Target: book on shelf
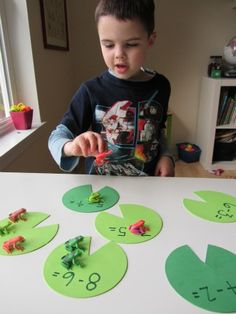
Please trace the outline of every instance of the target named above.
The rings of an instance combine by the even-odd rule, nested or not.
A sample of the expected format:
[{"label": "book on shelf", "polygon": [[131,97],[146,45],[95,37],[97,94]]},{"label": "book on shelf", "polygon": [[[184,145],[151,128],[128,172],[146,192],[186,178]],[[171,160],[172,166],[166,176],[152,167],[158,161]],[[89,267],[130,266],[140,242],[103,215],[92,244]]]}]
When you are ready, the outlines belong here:
[{"label": "book on shelf", "polygon": [[222,120],[222,118],[224,114],[227,104],[229,90],[228,89],[224,89],[221,93],[220,99],[219,101],[219,105],[217,121],[217,125],[220,125]]},{"label": "book on shelf", "polygon": [[236,125],[236,106],[235,104],[234,110],[232,114],[231,121],[231,122],[229,123],[234,124]]},{"label": "book on shelf", "polygon": [[235,123],[236,113],[236,93],[233,97],[229,95],[229,94],[228,90],[226,90],[222,93],[222,97],[220,98],[218,114],[217,120],[217,124],[218,126],[223,125],[233,124]]},{"label": "book on shelf", "polygon": [[225,118],[222,122],[223,125],[230,124],[231,122],[232,113],[233,113],[235,105],[234,99],[230,97],[228,101],[228,107],[226,113]]}]

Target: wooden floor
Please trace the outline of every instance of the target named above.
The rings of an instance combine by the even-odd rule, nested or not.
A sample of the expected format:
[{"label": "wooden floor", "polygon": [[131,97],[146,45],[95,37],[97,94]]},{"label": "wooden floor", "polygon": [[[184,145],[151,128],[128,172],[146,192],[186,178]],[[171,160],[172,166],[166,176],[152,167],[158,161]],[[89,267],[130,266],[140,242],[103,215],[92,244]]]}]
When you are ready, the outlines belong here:
[{"label": "wooden floor", "polygon": [[223,178],[236,179],[236,170],[234,171],[225,170],[220,176],[217,176],[204,169],[203,168],[199,162],[189,163],[183,162],[185,161],[178,160],[177,162],[176,160],[175,176],[178,177],[193,177],[212,178],[219,178],[219,179]]}]

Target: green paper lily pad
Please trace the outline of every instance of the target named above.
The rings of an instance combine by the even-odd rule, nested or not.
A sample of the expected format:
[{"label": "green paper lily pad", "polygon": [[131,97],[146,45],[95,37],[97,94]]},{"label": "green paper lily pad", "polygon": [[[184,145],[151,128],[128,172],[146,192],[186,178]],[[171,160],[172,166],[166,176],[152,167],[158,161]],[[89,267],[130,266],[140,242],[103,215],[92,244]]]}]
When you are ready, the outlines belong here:
[{"label": "green paper lily pad", "polygon": [[79,212],[85,212],[85,213],[102,211],[110,208],[117,203],[119,199],[119,195],[117,191],[110,187],[105,186],[101,189],[97,191],[100,195],[101,201],[97,203],[89,203],[88,199],[92,192],[92,185],[82,185],[84,186],[79,186],[72,189],[66,192],[63,196],[62,201],[65,206],[70,209]]},{"label": "green paper lily pad", "polygon": [[[98,232],[108,239],[118,243],[122,243],[131,244],[144,242],[150,240],[156,236],[160,232],[162,228],[162,220],[159,214],[153,210],[149,208],[140,205],[134,204],[124,204],[119,206],[123,217],[119,217],[106,212],[103,212],[97,215],[95,222],[95,225]],[[129,231],[129,226],[135,223],[140,220],[145,220],[145,226],[149,229],[142,235],[135,235]]]},{"label": "green paper lily pad", "polygon": [[205,263],[199,259],[189,246],[185,245],[172,252],[167,259],[165,268],[167,277],[170,283],[177,293],[193,304],[207,310],[219,313],[232,313],[236,311],[236,254],[219,247],[211,245],[208,246],[207,255]]},{"label": "green paper lily pad", "polygon": [[83,298],[92,297],[104,293],[113,288],[121,281],[127,270],[127,258],[125,253],[122,248],[115,243],[111,242],[102,247],[91,255],[89,255],[90,237],[86,237],[84,240],[83,247],[86,248],[80,259],[81,266],[79,265],[73,265],[71,269],[68,270],[60,264],[61,259],[67,252],[64,247],[64,244],[57,247],[48,257],[44,266],[44,277],[47,283],[53,290],[66,296],[77,298]]},{"label": "green paper lily pad", "polygon": [[200,197],[204,201],[199,201],[188,199],[184,199],[183,203],[186,208],[193,214],[202,218],[208,220],[221,223],[228,223],[236,221],[236,197],[221,192],[209,191],[198,191],[194,193]]},{"label": "green paper lily pad", "polygon": [[[59,226],[58,224],[35,228],[38,225],[43,221],[49,217],[49,215],[45,213],[39,212],[28,212],[24,215],[27,219],[26,221],[20,220],[17,222],[12,224],[9,229],[9,234],[3,235],[5,236],[0,236],[0,255],[9,255],[7,256],[18,255],[28,253],[38,249],[50,242],[55,236],[58,230]],[[20,236],[24,237],[25,241],[19,244],[24,247],[24,251],[14,249],[11,253],[7,253],[2,247],[3,243],[8,240],[15,237]],[[8,220],[8,218],[0,221],[0,226],[5,224]]]}]

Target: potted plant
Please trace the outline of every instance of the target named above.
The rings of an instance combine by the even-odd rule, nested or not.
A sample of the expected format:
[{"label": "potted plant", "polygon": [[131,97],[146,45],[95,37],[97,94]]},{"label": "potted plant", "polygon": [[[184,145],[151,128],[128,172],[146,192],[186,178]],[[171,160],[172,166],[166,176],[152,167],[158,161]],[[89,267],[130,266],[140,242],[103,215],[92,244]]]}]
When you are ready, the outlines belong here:
[{"label": "potted plant", "polygon": [[32,125],[33,111],[33,109],[29,106],[22,103],[17,103],[19,104],[15,104],[10,107],[10,115],[13,123],[16,129],[21,130],[30,129]]}]

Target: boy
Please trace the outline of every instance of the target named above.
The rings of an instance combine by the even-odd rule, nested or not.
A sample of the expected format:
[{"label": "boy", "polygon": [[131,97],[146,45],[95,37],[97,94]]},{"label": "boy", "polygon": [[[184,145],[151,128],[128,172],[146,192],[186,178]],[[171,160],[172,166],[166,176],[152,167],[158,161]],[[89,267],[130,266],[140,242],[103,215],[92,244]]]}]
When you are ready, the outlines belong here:
[{"label": "boy", "polygon": [[90,174],[101,174],[139,176],[151,175],[158,176],[174,176],[174,161],[166,149],[164,131],[171,85],[164,76],[143,68],[147,52],[154,42],[156,35],[154,31],[154,0],[100,0],[96,8],[95,17],[103,58],[109,70],[99,76],[82,84],[80,88],[73,97],[68,110],[65,114],[61,122],[51,134],[49,140],[49,148],[55,160],[63,171],[72,171],[78,163],[80,155],[86,157],[86,172]]}]

